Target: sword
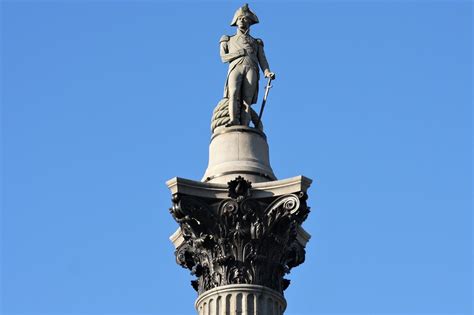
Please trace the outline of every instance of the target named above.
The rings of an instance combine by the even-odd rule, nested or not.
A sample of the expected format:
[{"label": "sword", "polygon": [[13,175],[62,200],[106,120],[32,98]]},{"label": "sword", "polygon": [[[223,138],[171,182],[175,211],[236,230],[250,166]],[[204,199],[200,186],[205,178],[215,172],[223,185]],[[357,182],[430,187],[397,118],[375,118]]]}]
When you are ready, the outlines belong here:
[{"label": "sword", "polygon": [[258,119],[258,121],[255,127],[256,127],[257,129],[260,124],[266,102],[266,101],[270,88],[272,88],[271,82],[273,78],[269,77],[268,80],[265,90],[265,91],[261,107]]}]

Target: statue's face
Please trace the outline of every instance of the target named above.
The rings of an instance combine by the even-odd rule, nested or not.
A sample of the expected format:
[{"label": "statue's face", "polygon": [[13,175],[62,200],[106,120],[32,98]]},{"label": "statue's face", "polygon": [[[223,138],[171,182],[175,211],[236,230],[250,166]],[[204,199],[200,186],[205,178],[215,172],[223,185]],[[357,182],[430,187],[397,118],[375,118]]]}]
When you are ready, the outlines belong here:
[{"label": "statue's face", "polygon": [[237,26],[240,30],[245,31],[249,28],[250,24],[250,22],[247,16],[243,15],[242,15],[238,17],[236,23]]}]

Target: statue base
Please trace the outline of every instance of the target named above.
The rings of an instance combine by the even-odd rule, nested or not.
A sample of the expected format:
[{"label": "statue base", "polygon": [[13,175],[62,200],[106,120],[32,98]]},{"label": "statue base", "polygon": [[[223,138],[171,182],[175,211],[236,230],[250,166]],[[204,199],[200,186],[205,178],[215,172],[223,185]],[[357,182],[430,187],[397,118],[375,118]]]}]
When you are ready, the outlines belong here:
[{"label": "statue base", "polygon": [[269,150],[265,134],[258,129],[245,126],[234,126],[230,127],[217,127],[212,136],[209,148],[209,162],[208,167],[202,180],[204,182],[225,184],[231,180],[235,179],[236,175],[241,175],[253,183],[272,181],[277,180],[270,165],[269,156]]}]

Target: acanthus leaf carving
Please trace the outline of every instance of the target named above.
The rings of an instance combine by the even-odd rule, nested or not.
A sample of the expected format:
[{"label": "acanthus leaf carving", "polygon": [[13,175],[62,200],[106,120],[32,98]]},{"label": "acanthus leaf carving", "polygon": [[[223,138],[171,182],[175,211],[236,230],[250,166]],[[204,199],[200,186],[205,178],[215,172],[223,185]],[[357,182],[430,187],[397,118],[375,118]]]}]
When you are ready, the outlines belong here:
[{"label": "acanthus leaf carving", "polygon": [[286,273],[304,261],[305,249],[297,240],[297,229],[309,213],[306,203],[307,196],[304,192],[286,195],[275,198],[256,199],[251,196],[251,183],[240,177],[229,183],[229,199],[198,198],[185,195],[173,195],[173,204],[170,211],[182,230],[184,241],[175,251],[177,263],[190,270],[197,279],[192,282],[192,286],[200,293],[222,285],[243,283],[262,285],[283,293],[290,281],[283,278]]}]

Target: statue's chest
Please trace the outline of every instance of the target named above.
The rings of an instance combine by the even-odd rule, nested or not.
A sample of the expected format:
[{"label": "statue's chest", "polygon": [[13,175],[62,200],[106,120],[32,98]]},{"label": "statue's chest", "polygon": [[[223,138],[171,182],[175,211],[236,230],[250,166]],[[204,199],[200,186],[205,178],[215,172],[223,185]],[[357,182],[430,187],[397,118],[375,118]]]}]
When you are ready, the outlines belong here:
[{"label": "statue's chest", "polygon": [[248,53],[253,54],[251,53],[256,53],[258,48],[258,44],[256,40],[253,38],[249,36],[235,36],[231,38],[229,42],[229,46],[236,50],[241,49],[246,49]]}]

